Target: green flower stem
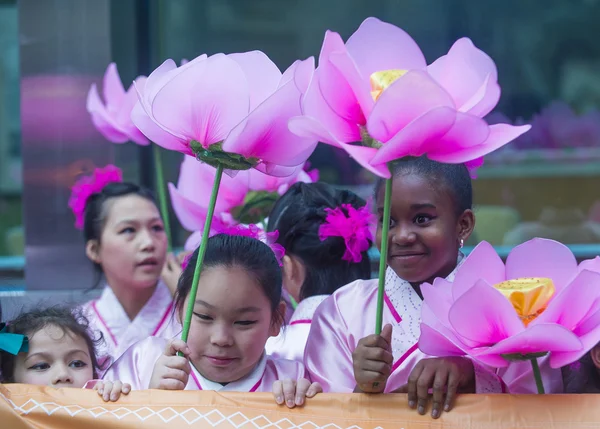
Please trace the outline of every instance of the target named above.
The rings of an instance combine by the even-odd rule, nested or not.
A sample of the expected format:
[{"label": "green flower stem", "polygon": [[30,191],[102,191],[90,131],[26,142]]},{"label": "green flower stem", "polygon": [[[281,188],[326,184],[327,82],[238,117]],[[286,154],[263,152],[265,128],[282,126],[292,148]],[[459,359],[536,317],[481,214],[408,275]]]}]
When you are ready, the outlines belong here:
[{"label": "green flower stem", "polygon": [[167,249],[169,253],[172,251],[172,241],[170,223],[168,206],[167,201],[166,189],[162,165],[160,147],[153,143],[153,155],[155,167],[156,183],[158,193],[160,209],[165,231],[167,238]]},{"label": "green flower stem", "polygon": [[383,309],[385,286],[385,281],[388,253],[388,239],[391,209],[392,178],[385,180],[385,186],[384,209],[382,224],[380,257],[377,305],[376,322],[375,334],[380,335],[382,328]]},{"label": "green flower stem", "polygon": [[538,392],[538,394],[544,394],[545,392],[540,370],[537,360],[537,358],[534,358],[530,359],[535,380]]},{"label": "green flower stem", "polygon": [[218,164],[217,166],[206,219],[203,232],[195,268],[192,285],[188,298],[188,303],[184,320],[182,333],[181,337],[183,341],[187,342],[194,307],[197,293],[199,279],[202,269],[203,261],[205,256],[207,244],[208,241],[218,193],[223,171],[223,164]]}]

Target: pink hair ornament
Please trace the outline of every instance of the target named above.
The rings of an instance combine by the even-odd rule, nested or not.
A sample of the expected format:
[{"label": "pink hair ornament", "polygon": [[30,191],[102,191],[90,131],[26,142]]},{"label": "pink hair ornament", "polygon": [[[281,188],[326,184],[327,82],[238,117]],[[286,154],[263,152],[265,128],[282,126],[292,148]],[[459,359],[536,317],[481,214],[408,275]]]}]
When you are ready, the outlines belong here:
[{"label": "pink hair ornament", "polygon": [[258,240],[268,245],[274,253],[281,267],[282,265],[282,260],[286,250],[280,244],[276,243],[279,234],[278,231],[267,232],[254,224],[248,225],[238,225],[221,228],[216,232],[223,234],[250,237]]},{"label": "pink hair ornament", "polygon": [[325,221],[319,228],[319,239],[323,241],[330,237],[339,237],[343,238],[346,246],[346,250],[342,259],[352,263],[360,263],[363,257],[362,253],[369,249],[373,240],[373,234],[371,230],[371,225],[374,217],[366,205],[358,209],[349,204],[343,204],[339,207],[326,209],[327,215]]},{"label": "pink hair ornament", "polygon": [[182,270],[185,270],[189,263],[193,254],[194,253],[187,253],[189,254],[185,255],[181,263],[181,266]]},{"label": "pink hair ornament", "polygon": [[122,170],[111,164],[103,168],[96,168],[93,172],[91,176],[85,176],[81,178],[73,185],[71,195],[69,199],[68,205],[71,209],[75,217],[75,227],[78,229],[83,229],[85,208],[88,200],[92,195],[101,192],[108,183],[115,183],[122,182]]}]

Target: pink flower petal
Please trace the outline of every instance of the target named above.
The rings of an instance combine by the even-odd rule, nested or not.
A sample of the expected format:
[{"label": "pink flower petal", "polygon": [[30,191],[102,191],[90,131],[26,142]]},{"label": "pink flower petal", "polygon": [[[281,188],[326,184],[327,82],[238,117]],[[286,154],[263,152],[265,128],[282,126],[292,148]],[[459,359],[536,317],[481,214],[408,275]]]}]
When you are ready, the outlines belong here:
[{"label": "pink flower petal", "polygon": [[[329,61],[330,65],[326,67],[333,66],[345,80],[351,88],[360,106],[360,111],[362,112],[360,125],[364,125],[362,118],[368,118],[372,110],[375,103],[371,94],[371,86],[369,76],[365,77],[361,75],[354,60],[350,56],[347,51],[336,51],[329,54]],[[349,114],[341,114],[337,112],[340,116],[345,117]],[[323,91],[323,83],[320,90]],[[334,107],[330,102],[330,107]]]},{"label": "pink flower petal", "polygon": [[484,120],[475,116],[463,113],[457,112],[455,122],[445,135],[434,141],[430,141],[428,145],[423,149],[431,159],[471,147],[477,147],[484,143],[489,136],[490,132],[490,128]]},{"label": "pink flower petal", "polygon": [[[133,142],[140,145],[148,145],[150,142],[137,127],[133,123],[131,119],[131,113],[133,109],[138,102],[138,97],[137,92],[132,84],[126,93],[123,99],[118,113],[116,119],[117,122]],[[141,77],[135,80],[142,85],[146,77]]]},{"label": "pink flower petal", "polygon": [[[127,123],[131,123],[131,112],[135,105],[139,101],[137,92],[134,85],[133,86],[133,82],[125,94],[119,107],[119,109],[116,113],[115,117],[117,122],[122,125],[126,125]],[[140,75],[135,81],[138,86],[143,87],[145,86],[146,77]]]},{"label": "pink flower petal", "polygon": [[123,132],[119,128],[112,117],[108,113],[100,98],[96,85],[92,84],[87,98],[86,107],[91,116],[92,121],[100,133],[108,140],[114,143],[124,143],[129,140],[128,136]]},{"label": "pink flower petal", "polygon": [[192,252],[196,250],[199,246],[202,240],[202,231],[195,231],[189,236],[184,245],[184,250],[190,252]]},{"label": "pink flower petal", "polygon": [[490,126],[490,133],[488,139],[482,144],[458,150],[454,152],[439,155],[434,157],[430,156],[431,159],[439,162],[452,163],[464,163],[479,158],[496,150],[528,131],[531,127],[529,125],[515,126],[504,124],[496,124]]},{"label": "pink flower petal", "polygon": [[427,153],[427,149],[431,146],[431,142],[439,141],[443,136],[453,125],[456,117],[456,112],[452,109],[448,107],[442,107],[431,110],[409,124],[383,145],[372,159],[371,164],[375,166],[381,165],[398,159],[407,156],[421,156]]},{"label": "pink flower petal", "polygon": [[493,285],[501,282],[505,280],[505,267],[503,262],[491,244],[484,241],[477,245],[465,260],[457,271],[454,281],[452,283],[452,290],[453,298],[456,300],[472,287],[479,279],[483,279],[489,284]]},{"label": "pink flower petal", "polygon": [[135,82],[134,80],[134,86],[138,94],[139,101],[143,104],[146,110],[151,110],[150,108],[151,102],[157,93],[168,81],[171,75],[177,73],[177,66],[173,60],[167,59],[149,75],[146,80]]},{"label": "pink flower petal", "polygon": [[150,140],[156,144],[167,149],[181,152],[190,155],[194,155],[188,145],[188,141],[184,139],[180,139],[172,134],[165,131],[154,121],[150,117],[144,110],[141,103],[137,103],[131,113],[131,119],[134,125]]},{"label": "pink flower petal", "polygon": [[378,165],[372,165],[371,162],[373,158],[377,153],[377,149],[363,146],[340,143],[339,146],[344,150],[357,162],[362,166],[376,175],[383,178],[390,178],[391,174],[387,165],[383,163]]},{"label": "pink flower petal", "polygon": [[483,118],[487,115],[496,107],[501,95],[501,90],[499,85],[496,81],[492,80],[489,74],[484,83],[474,95],[468,104],[463,105],[461,111]]},{"label": "pink flower petal", "polygon": [[[289,119],[300,114],[300,99],[302,95],[298,90],[294,81],[289,81],[249,114],[245,121],[234,128],[223,144],[223,151],[238,153],[247,157],[255,157],[267,162],[285,166],[296,166],[304,163],[314,150],[318,141],[297,136],[289,131],[288,124]],[[297,67],[311,67],[310,61],[306,60]]]},{"label": "pink flower petal", "polygon": [[321,123],[312,117],[306,116],[298,116],[291,118],[288,122],[288,129],[294,134],[300,137],[316,140],[336,147],[340,147],[340,143],[338,139],[331,134]]},{"label": "pink flower petal", "polygon": [[478,280],[476,284],[457,299],[449,312],[449,320],[458,337],[464,340],[465,344],[474,347],[491,346],[524,330],[524,326],[510,302],[498,291],[483,280]]},{"label": "pink flower petal", "polygon": [[177,135],[184,136],[190,140],[194,139],[206,147],[224,140],[232,129],[248,115],[250,103],[250,90],[243,71],[236,62],[224,55],[215,55],[190,67],[191,62],[184,65],[186,69],[167,82],[158,92],[152,102],[152,116],[164,128]]},{"label": "pink flower petal", "polygon": [[349,83],[345,78],[329,60],[331,54],[335,52],[344,53],[347,51],[343,41],[338,33],[327,31],[324,40],[319,59],[319,88],[323,98],[334,113],[343,119],[353,124],[365,124],[365,119],[361,107],[353,90]]},{"label": "pink flower petal", "polygon": [[551,240],[539,238],[535,238],[517,246],[509,253],[506,263],[506,275],[507,279],[511,279],[533,277],[546,277],[552,279],[558,292],[572,281],[577,271],[577,262],[574,256],[568,247],[558,242]]},{"label": "pink flower petal", "polygon": [[168,185],[171,198],[171,203],[174,211],[181,225],[188,231],[195,231],[203,229],[207,213],[207,208],[199,205],[188,199],[181,194],[173,184],[169,183]]},{"label": "pink flower petal", "polygon": [[292,132],[300,136],[307,137],[316,137],[319,141],[336,146],[338,146],[337,142],[342,142],[346,143],[357,142],[361,140],[360,130],[357,124],[343,119],[331,109],[321,94],[319,87],[319,82],[321,69],[318,69],[313,76],[312,80],[302,100],[302,107],[303,117],[296,118],[292,118],[289,127]]},{"label": "pink flower petal", "polygon": [[[312,56],[303,61],[297,60],[291,65],[286,72],[293,71],[293,80],[295,85],[297,89],[303,96],[303,98],[306,93],[315,73],[315,60]],[[300,104],[300,109],[302,110],[302,98]],[[283,86],[283,82],[280,82],[279,87]]]},{"label": "pink flower petal", "polygon": [[418,343],[419,349],[424,353],[431,356],[438,356],[442,357],[451,356],[464,356],[466,353],[449,339],[449,332],[441,333],[423,322],[421,325],[421,332]]},{"label": "pink flower petal", "polygon": [[426,61],[418,45],[408,34],[398,27],[375,18],[371,17],[364,20],[355,33],[348,39],[346,46],[348,51],[357,64],[362,76],[368,80],[372,73],[379,71],[394,69],[410,70],[415,69],[425,69]]},{"label": "pink flower petal", "polygon": [[475,47],[470,39],[462,38],[455,42],[447,55],[441,57],[428,67],[428,71],[453,97],[457,110],[483,117],[493,109],[497,103],[501,92],[497,83],[497,70],[494,62],[487,54]]},{"label": "pink flower petal", "polygon": [[577,335],[582,343],[582,350],[571,352],[556,352],[551,355],[550,363],[552,367],[557,368],[567,365],[578,360],[600,342],[600,310],[598,305],[595,305],[596,310],[592,313],[588,315],[586,319],[574,330],[574,334]]},{"label": "pink flower petal", "polygon": [[[177,189],[184,197],[203,207],[208,207],[209,203],[216,171],[214,167],[199,161],[192,156],[185,156],[181,165]],[[248,191],[250,173],[249,169],[244,171],[236,171],[234,176],[223,175],[220,186],[215,208],[217,214],[229,211],[233,207],[242,204],[245,197]]]},{"label": "pink flower petal", "polygon": [[[450,326],[450,322],[448,318],[449,311],[454,302],[452,291],[453,283],[441,278],[435,278],[433,285],[424,282],[421,286],[421,291],[424,298],[424,302],[423,307],[426,304],[431,311],[442,324],[448,327]],[[425,317],[425,312],[422,313],[422,323],[428,323]],[[429,323],[431,326],[435,326],[433,324]]]},{"label": "pink flower petal", "polygon": [[109,64],[105,73],[103,83],[103,93],[105,102],[109,108],[115,107],[120,105],[125,94],[125,91],[119,75],[116,64],[114,62]]},{"label": "pink flower petal", "polygon": [[578,271],[587,270],[600,273],[600,256],[596,256],[595,258],[582,261],[579,265],[578,267]]},{"label": "pink flower petal", "polygon": [[545,311],[534,320],[531,325],[542,323],[557,323],[571,330],[576,328],[600,298],[600,273],[584,270],[578,274],[572,281],[565,286],[553,297]]},{"label": "pink flower petal", "polygon": [[367,126],[370,136],[381,142],[386,142],[409,124],[433,109],[441,107],[453,107],[453,101],[445,91],[430,77],[423,71],[411,71],[398,79],[389,87],[383,91],[376,103],[368,120]]},{"label": "pink flower petal", "polygon": [[227,56],[237,62],[244,73],[250,89],[250,110],[252,110],[269,97],[277,88],[282,75],[277,66],[261,51],[252,51],[250,52],[230,54]]},{"label": "pink flower petal", "polygon": [[156,95],[164,86],[167,82],[176,76],[192,67],[196,66],[199,63],[207,60],[207,55],[203,54],[192,60],[178,67],[175,62],[171,59],[165,61],[149,75],[143,88],[138,86],[139,90],[146,95],[146,101],[153,100]]},{"label": "pink flower petal", "polygon": [[255,169],[248,170],[249,181],[248,184],[249,190],[256,191],[278,192],[282,194],[288,189],[290,185],[299,182],[311,183],[312,182],[309,176],[303,170],[304,165],[295,166],[293,172],[289,176],[279,177],[268,175]]},{"label": "pink flower petal", "polygon": [[287,177],[293,174],[299,166],[283,166],[275,164],[267,163],[260,163],[253,168],[265,174],[276,177],[283,178]]},{"label": "pink flower petal", "polygon": [[[552,324],[540,324],[531,326],[522,332],[512,336],[487,349],[483,349],[480,353],[474,354],[475,358],[485,363],[486,356],[499,356],[503,354],[520,353],[524,354],[546,352],[551,352],[551,360],[554,352],[577,351],[582,349],[582,342],[569,330],[560,325]],[[510,363],[506,362],[506,366]]]}]

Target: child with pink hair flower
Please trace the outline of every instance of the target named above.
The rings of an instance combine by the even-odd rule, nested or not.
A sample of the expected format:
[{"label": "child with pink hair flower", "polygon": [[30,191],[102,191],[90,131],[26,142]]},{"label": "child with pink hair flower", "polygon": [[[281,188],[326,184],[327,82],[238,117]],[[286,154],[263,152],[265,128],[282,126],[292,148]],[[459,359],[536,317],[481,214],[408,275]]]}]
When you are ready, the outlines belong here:
[{"label": "child with pink hair flower", "polygon": [[[359,280],[339,289],[321,303],[314,316],[305,352],[305,364],[313,381],[319,381],[325,392],[348,393],[352,392],[385,393],[400,391],[408,394],[409,406],[424,415],[429,409],[435,419],[452,408],[457,393],[532,393],[536,391],[534,380],[520,365],[511,365],[499,371],[465,357],[434,357],[420,351],[418,345],[421,329],[421,312],[423,304],[421,285],[438,277],[452,281],[465,258],[460,249],[473,231],[475,218],[472,208],[472,186],[467,166],[458,164],[446,164],[420,157],[403,159],[393,164],[393,173],[389,241],[383,310],[383,330],[380,335],[372,335],[372,325],[377,309],[377,280]],[[549,394],[562,392],[561,372],[540,361]],[[383,186],[381,181],[375,185],[375,203],[379,219],[377,229],[376,243],[380,248],[382,239]]]},{"label": "child with pink hair flower", "polygon": [[373,243],[371,228],[375,221],[365,201],[350,191],[338,190],[324,183],[295,183],[275,204],[269,218],[268,230],[279,233],[276,241],[285,251],[282,267],[283,273],[283,286],[298,304],[287,327],[276,337],[268,340],[266,350],[271,356],[302,361],[305,347],[314,313],[319,305],[337,289],[355,280],[371,278],[370,261],[367,253]]},{"label": "child with pink hair flower", "polygon": [[167,253],[167,242],[162,219],[151,192],[134,184],[122,182],[121,171],[112,164],[104,168],[96,169],[91,176],[82,178],[74,185],[69,204],[75,216],[77,228],[82,229],[86,245],[86,254],[93,264],[97,275],[96,285],[102,283],[104,287],[100,298],[86,303],[83,308],[92,328],[101,332],[105,339],[105,345],[99,352],[99,357],[116,359],[132,344],[151,335],[171,336],[180,331],[180,325],[172,319],[173,297],[169,289],[161,279]]}]

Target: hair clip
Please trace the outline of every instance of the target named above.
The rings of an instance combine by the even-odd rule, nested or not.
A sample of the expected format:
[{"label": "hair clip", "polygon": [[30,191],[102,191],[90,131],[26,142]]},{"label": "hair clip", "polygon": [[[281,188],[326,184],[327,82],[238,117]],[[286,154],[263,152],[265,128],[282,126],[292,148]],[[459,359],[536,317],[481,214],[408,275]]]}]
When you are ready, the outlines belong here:
[{"label": "hair clip", "polygon": [[16,355],[21,352],[28,352],[28,339],[25,335],[17,334],[6,332],[7,325],[3,323],[0,323],[0,350],[11,354]]},{"label": "hair clip", "polygon": [[323,241],[330,237],[342,237],[345,243],[346,249],[342,259],[352,263],[360,263],[363,257],[362,253],[366,251],[370,248],[373,241],[373,235],[371,229],[371,225],[374,217],[366,205],[358,209],[349,204],[344,204],[333,209],[329,208],[325,209],[327,213],[326,219],[319,229],[319,239]]},{"label": "hair clip", "polygon": [[101,192],[104,187],[110,183],[122,182],[122,171],[117,167],[113,165],[108,165],[103,168],[96,168],[91,176],[85,176],[81,178],[73,185],[71,194],[68,204],[72,211],[75,217],[75,227],[78,229],[83,229],[85,208],[88,200],[92,195]]}]

